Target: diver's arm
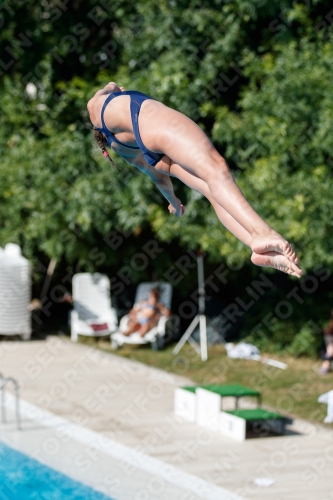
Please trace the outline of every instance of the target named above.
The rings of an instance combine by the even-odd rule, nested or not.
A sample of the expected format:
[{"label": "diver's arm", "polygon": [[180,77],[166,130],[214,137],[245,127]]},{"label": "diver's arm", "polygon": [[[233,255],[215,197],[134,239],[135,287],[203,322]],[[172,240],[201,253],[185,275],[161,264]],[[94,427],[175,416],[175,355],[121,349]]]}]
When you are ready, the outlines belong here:
[{"label": "diver's arm", "polygon": [[183,206],[180,200],[175,195],[171,179],[162,173],[163,177],[162,178],[153,180],[156,186],[162,194],[170,204],[169,209],[170,213],[172,213],[180,217],[183,213]]},{"label": "diver's arm", "polygon": [[171,179],[169,176],[158,171],[152,166],[147,163],[143,157],[141,153],[134,158],[129,158],[128,156],[124,155],[117,151],[117,155],[118,154],[128,163],[134,166],[139,170],[147,175],[154,182],[156,186],[162,194],[170,204],[168,208],[169,212],[179,217],[183,215],[184,211],[184,207],[179,199],[176,197]]}]

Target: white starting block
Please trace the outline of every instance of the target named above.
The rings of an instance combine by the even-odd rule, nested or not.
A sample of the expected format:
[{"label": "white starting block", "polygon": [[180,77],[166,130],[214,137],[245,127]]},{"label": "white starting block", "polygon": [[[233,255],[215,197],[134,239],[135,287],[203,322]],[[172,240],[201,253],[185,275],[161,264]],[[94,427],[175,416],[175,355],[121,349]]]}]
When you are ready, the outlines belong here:
[{"label": "white starting block", "polygon": [[227,412],[222,411],[219,415],[218,420],[218,431],[222,434],[226,436],[238,440],[236,441],[241,441],[245,440],[246,432],[246,421],[242,418],[232,415]]},{"label": "white starting block", "polygon": [[218,418],[221,411],[221,396],[216,393],[206,389],[198,387],[196,390],[196,395],[197,401],[196,403],[197,407],[196,422],[198,425],[206,427],[217,432],[218,428]]},{"label": "white starting block", "polygon": [[[283,435],[285,428],[286,418],[278,413],[272,412],[265,410],[260,407],[261,398],[259,392],[249,388],[239,385],[209,385],[211,386],[187,387],[175,388],[174,410],[176,415],[190,422],[194,422],[199,425],[222,434],[238,441],[242,441],[250,437],[262,437],[272,435]],[[258,398],[259,407],[255,408],[242,409],[238,409],[238,403],[240,398],[249,396]],[[235,397],[235,410],[222,411],[222,402],[225,397]]]},{"label": "white starting block", "polygon": [[255,409],[247,409],[224,412],[220,412],[218,419],[218,431],[222,434],[238,441],[242,441],[250,437],[262,437],[274,435],[284,435],[286,418],[277,413],[267,411],[260,408]]},{"label": "white starting block", "polygon": [[188,387],[181,387],[175,389],[174,398],[174,413],[178,416],[190,422],[196,422],[197,412],[196,387]]}]

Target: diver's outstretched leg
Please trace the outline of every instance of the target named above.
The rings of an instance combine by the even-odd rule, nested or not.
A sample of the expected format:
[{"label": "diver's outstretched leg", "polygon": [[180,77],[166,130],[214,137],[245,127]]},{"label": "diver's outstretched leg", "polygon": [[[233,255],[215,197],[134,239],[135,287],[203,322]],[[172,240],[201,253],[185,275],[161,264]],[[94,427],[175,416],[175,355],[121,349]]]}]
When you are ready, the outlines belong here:
[{"label": "diver's outstretched leg", "polygon": [[142,107],[139,118],[139,125],[142,139],[147,148],[157,152],[163,152],[183,169],[206,182],[208,186],[213,199],[233,217],[251,236],[251,242],[250,246],[253,252],[257,253],[276,252],[282,254],[296,266],[298,261],[294,250],[291,244],[269,226],[255,211],[246,199],[234,180],[226,162],[217,151],[203,131],[190,119],[184,115],[156,101],[146,101]]},{"label": "diver's outstretched leg", "polygon": [[[188,186],[204,195],[211,203],[221,223],[244,244],[251,248],[252,238],[248,231],[242,226],[222,207],[215,201],[211,194],[207,183],[186,171],[177,164],[171,162],[169,171],[170,175],[176,177]],[[253,252],[252,255],[251,260],[255,265],[263,267],[271,267],[294,276],[300,277],[301,271],[296,264],[293,263],[283,255],[277,252],[270,252],[259,254]]]}]

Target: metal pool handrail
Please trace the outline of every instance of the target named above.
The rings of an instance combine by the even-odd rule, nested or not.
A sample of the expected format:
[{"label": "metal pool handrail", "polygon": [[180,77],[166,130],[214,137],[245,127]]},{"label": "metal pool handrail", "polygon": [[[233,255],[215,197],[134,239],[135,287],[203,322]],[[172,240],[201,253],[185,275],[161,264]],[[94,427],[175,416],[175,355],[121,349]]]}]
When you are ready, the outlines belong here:
[{"label": "metal pool handrail", "polygon": [[1,402],[1,406],[2,422],[4,423],[6,422],[5,399],[5,386],[9,383],[13,384],[16,400],[16,421],[17,427],[20,431],[21,427],[20,409],[19,404],[19,385],[17,381],[11,377],[3,377],[0,373],[0,380]]}]

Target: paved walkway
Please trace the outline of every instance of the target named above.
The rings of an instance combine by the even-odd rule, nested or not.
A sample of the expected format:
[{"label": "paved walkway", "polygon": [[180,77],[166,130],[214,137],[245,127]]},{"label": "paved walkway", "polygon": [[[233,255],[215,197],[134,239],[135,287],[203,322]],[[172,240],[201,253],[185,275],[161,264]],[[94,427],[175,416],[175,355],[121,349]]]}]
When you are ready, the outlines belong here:
[{"label": "paved walkway", "polygon": [[[59,431],[66,436],[65,421],[72,422],[72,437],[77,432],[86,433],[95,449],[100,436],[104,436],[108,444],[102,452],[102,463],[116,459],[117,454],[105,450],[123,450],[123,456],[118,459],[129,464],[128,483],[135,481],[135,473],[144,482],[147,499],[197,500],[197,498],[213,499],[234,499],[237,494],[244,499],[301,500],[333,500],[333,434],[330,430],[301,421],[295,421],[291,434],[284,437],[251,440],[240,443],[175,418],[173,414],[173,395],[175,386],[187,384],[188,380],[150,367],[56,337],[49,337],[46,342],[0,342],[0,373],[17,378],[20,384],[26,422],[20,438],[13,434],[12,438],[29,453],[30,449],[23,437],[34,426],[42,432],[51,420],[49,432]],[[172,478],[167,495],[153,491],[161,485],[156,477],[161,476],[161,464],[173,465],[169,476],[180,474],[178,479]],[[253,480],[258,477],[270,477],[276,480],[270,488],[257,487]],[[213,485],[210,493],[194,492],[190,484],[195,480],[194,476],[202,480],[197,482],[198,489]],[[73,463],[73,453],[62,450],[59,456],[65,455],[67,462]],[[87,485],[95,474],[91,467],[85,474]],[[91,456],[81,460],[94,463],[94,453],[89,451]],[[77,447],[86,444],[76,436]],[[124,468],[114,476],[124,477]],[[47,412],[66,420],[56,420]],[[38,417],[36,407],[44,411]],[[70,474],[79,479],[78,474],[74,471]],[[100,484],[100,478],[93,483]]]}]

